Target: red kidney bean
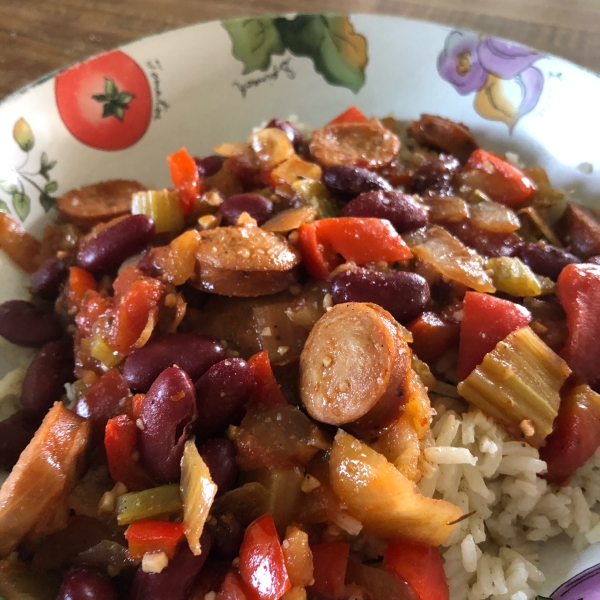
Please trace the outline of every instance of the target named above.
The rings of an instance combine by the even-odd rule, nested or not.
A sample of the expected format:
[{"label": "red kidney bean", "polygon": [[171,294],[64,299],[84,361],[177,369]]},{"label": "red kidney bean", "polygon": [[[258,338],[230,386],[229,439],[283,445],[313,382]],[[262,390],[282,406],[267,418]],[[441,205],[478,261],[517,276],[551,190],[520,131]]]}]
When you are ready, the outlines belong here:
[{"label": "red kidney bean", "polygon": [[143,400],[140,416],[143,426],[139,434],[139,444],[142,463],[154,477],[162,482],[178,481],[180,476],[180,464],[187,435],[197,414],[195,393],[192,381],[182,368],[170,367],[162,372],[153,383]]},{"label": "red kidney bean", "polygon": [[217,495],[218,497],[233,487],[237,480],[239,472],[236,462],[236,453],[235,448],[232,442],[225,438],[213,438],[205,442],[199,446],[198,451],[204,461],[209,469],[213,482],[218,486]]},{"label": "red kidney bean", "polygon": [[411,190],[414,193],[422,193],[428,191],[437,194],[450,191],[452,187],[452,181],[460,166],[460,162],[453,156],[449,156],[441,153],[438,158],[431,159],[422,164],[413,174]]},{"label": "red kidney bean", "polygon": [[195,384],[198,413],[198,418],[195,424],[195,432],[198,440],[203,440],[222,432],[240,412],[252,393],[255,383],[249,366],[243,359],[234,358],[223,360],[212,366]]},{"label": "red kidney bean", "polygon": [[235,155],[226,159],[225,165],[230,172],[237,178],[245,191],[248,191],[265,186],[261,179],[261,170],[255,167],[245,155]]},{"label": "red kidney bean", "polygon": [[267,124],[266,128],[276,128],[282,130],[287,136],[292,143],[297,152],[301,146],[303,141],[303,137],[301,133],[290,121],[274,118]]},{"label": "red kidney bean", "polygon": [[7,469],[11,469],[17,461],[21,453],[29,443],[42,420],[33,418],[23,410],[21,410],[0,422],[0,467]]},{"label": "red kidney bean", "polygon": [[31,292],[44,299],[53,299],[57,297],[60,291],[60,287],[68,275],[68,266],[65,261],[56,257],[51,257],[44,261],[37,271],[32,275],[31,282]]},{"label": "red kidney bean", "polygon": [[90,237],[82,239],[76,258],[77,264],[95,274],[113,270],[120,266],[124,260],[133,255],[140,252],[153,240],[155,233],[155,225],[153,220],[146,215],[140,214],[130,216],[114,224],[103,229]]},{"label": "red kidney bean", "polygon": [[582,262],[578,257],[563,249],[548,244],[530,243],[524,243],[516,249],[514,256],[519,258],[537,274],[556,280],[563,268],[569,264]]},{"label": "red kidney bean", "polygon": [[180,544],[176,553],[167,566],[159,573],[145,573],[140,565],[136,570],[129,598],[133,600],[184,600],[193,582],[203,567],[210,552],[212,543],[209,533],[205,529],[200,540],[202,551],[200,555],[196,556],[190,550],[187,541],[183,540]]},{"label": "red kidney bean", "polygon": [[79,566],[70,570],[64,578],[56,600],[118,600],[117,593],[109,576],[94,568],[86,566]]},{"label": "red kidney bean", "polygon": [[253,193],[239,193],[231,196],[224,201],[219,208],[217,214],[222,217],[222,225],[235,225],[239,217],[243,212],[247,212],[250,216],[256,220],[259,226],[266,222],[272,214],[273,210],[273,203],[267,198],[259,194]]},{"label": "red kidney bean", "polygon": [[220,171],[227,157],[216,155],[211,155],[204,158],[193,158],[197,166],[200,177],[205,178],[211,177]]},{"label": "red kidney bean", "polygon": [[365,168],[343,165],[335,165],[337,166],[324,167],[322,174],[322,181],[328,190],[347,200],[351,199],[364,192],[381,190],[388,191],[392,189],[390,183],[383,177]]},{"label": "red kidney bean", "polygon": [[213,541],[211,555],[217,558],[225,560],[231,560],[235,558],[239,555],[239,551],[244,535],[245,529],[241,521],[232,514],[228,513],[224,515],[219,515],[213,520],[207,523]]},{"label": "red kidney bean", "polygon": [[42,312],[31,303],[23,300],[11,300],[0,305],[0,336],[17,345],[28,347],[40,347],[50,341],[62,338],[62,328],[56,317],[52,314]]},{"label": "red kidney bean", "polygon": [[45,345],[38,353],[28,367],[23,383],[21,395],[21,403],[24,410],[33,416],[43,417],[53,404],[65,393],[64,384],[73,379],[73,358],[70,344],[63,341],[52,341]]},{"label": "red kidney bean", "polygon": [[400,233],[406,232],[425,226],[428,221],[428,210],[410,195],[395,191],[376,191],[362,193],[344,206],[340,212],[340,216],[349,217],[372,217],[389,220],[396,230]]},{"label": "red kidney bean", "polygon": [[417,317],[425,310],[430,298],[430,289],[426,280],[420,275],[410,272],[389,272],[385,273],[363,269],[356,269],[339,273],[332,279],[332,299],[335,304],[350,302],[371,302],[380,306],[389,312],[401,323],[406,323]]},{"label": "red kidney bean", "polygon": [[522,243],[522,238],[514,232],[506,233],[486,231],[477,227],[468,219],[463,219],[460,221],[451,222],[449,221],[439,222],[447,231],[457,238],[464,244],[483,256],[490,257],[511,256]]},{"label": "red kidney bean", "polygon": [[195,380],[202,376],[208,368],[225,358],[225,352],[221,344],[212,339],[197,333],[174,333],[153,339],[140,349],[135,350],[128,355],[123,368],[123,376],[133,390],[146,391],[162,371],[169,366],[176,365],[188,373],[191,378]]},{"label": "red kidney bean", "polygon": [[146,275],[153,277],[159,277],[161,274],[161,270],[155,261],[155,256],[154,251],[150,250],[142,257],[136,266]]}]

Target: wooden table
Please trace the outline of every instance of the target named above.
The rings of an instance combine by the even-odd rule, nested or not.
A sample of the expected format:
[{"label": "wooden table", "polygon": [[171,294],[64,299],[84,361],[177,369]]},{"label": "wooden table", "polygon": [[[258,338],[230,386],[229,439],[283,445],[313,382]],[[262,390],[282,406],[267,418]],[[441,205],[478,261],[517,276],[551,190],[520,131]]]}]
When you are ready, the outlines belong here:
[{"label": "wooden table", "polygon": [[600,71],[600,0],[294,0],[100,0],[0,0],[0,99],[45,73],[99,52],[140,37],[200,21],[262,12],[313,11],[371,12],[399,15],[436,21],[513,39],[551,53],[560,55],[596,71]]}]

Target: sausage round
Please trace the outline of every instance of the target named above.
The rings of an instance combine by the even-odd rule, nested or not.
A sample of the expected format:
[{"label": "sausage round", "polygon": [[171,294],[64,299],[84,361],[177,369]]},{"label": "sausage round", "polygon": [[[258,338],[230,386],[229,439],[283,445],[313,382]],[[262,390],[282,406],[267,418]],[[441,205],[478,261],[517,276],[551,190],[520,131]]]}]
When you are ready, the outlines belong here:
[{"label": "sausage round", "polygon": [[91,226],[99,222],[107,221],[131,212],[132,195],[137,192],[143,191],[147,188],[137,181],[127,180],[110,180],[74,189],[64,194],[58,198],[57,204],[59,212],[69,221],[82,226]]},{"label": "sausage round", "polygon": [[410,365],[410,351],[393,317],[379,306],[366,303],[351,302],[334,306],[316,324],[310,334],[300,358],[300,394],[309,414],[318,421],[333,425],[351,424],[355,427],[380,427],[398,417],[402,407],[402,390]]},{"label": "sausage round", "polygon": [[205,291],[222,295],[248,297],[268,295],[283,291],[296,281],[293,270],[300,261],[300,256],[297,250],[282,237],[274,233],[251,227],[222,227],[201,232],[196,257],[196,272],[191,284]]}]

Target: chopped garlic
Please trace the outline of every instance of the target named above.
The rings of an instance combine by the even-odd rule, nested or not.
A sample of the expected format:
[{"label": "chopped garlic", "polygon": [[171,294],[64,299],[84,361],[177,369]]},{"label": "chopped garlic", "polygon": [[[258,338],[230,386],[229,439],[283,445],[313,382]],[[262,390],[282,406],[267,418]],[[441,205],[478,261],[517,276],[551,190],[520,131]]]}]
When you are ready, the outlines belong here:
[{"label": "chopped garlic", "polygon": [[141,565],[142,567],[142,571],[146,573],[160,573],[168,564],[168,560],[167,555],[163,552],[159,552],[155,553],[148,553],[144,554]]}]

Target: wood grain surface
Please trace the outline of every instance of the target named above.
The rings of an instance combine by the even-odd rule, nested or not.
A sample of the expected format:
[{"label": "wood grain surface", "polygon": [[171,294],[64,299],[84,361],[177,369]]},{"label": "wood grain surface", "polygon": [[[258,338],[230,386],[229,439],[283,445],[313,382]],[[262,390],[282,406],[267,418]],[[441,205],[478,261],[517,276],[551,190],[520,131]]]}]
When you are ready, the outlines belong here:
[{"label": "wood grain surface", "polygon": [[593,70],[600,71],[600,0],[300,0],[133,0],[0,0],[0,99],[46,73],[99,52],[138,38],[200,21],[265,12],[303,11],[308,12],[332,11],[385,13],[440,22],[513,39],[545,51],[562,56]]}]

